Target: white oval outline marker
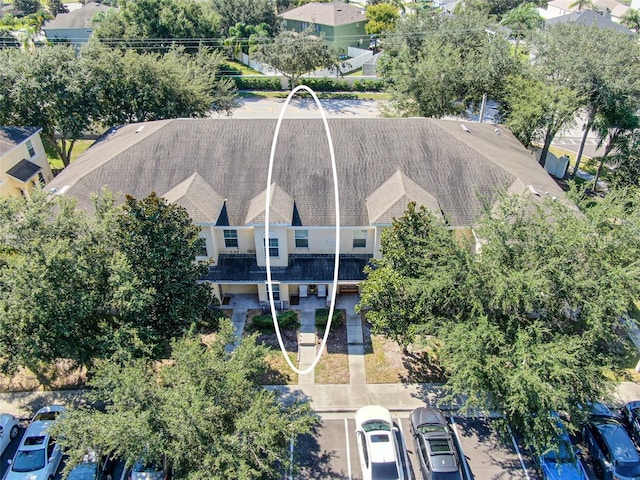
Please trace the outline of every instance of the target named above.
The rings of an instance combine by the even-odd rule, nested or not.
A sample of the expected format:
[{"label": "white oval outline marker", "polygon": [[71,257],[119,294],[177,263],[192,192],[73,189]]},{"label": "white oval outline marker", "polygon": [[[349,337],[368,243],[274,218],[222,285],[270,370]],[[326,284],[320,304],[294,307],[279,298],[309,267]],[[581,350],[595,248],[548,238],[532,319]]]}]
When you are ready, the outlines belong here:
[{"label": "white oval outline marker", "polygon": [[[297,85],[289,94],[281,110],[277,123],[272,143],[268,171],[265,206],[265,248],[268,294],[271,313],[279,345],[286,362],[293,371],[298,374],[306,374],[314,370],[325,348],[332,321],[337,290],[340,242],[340,216],[338,183],[336,163],[332,139],[325,113],[318,98],[313,90],[305,85]],[[270,220],[271,184],[273,166],[276,146],[283,117],[291,99],[300,90],[305,90],[311,94],[321,114],[329,146],[331,159],[334,184],[334,196],[336,221],[334,274],[329,316],[319,351],[316,355],[312,364],[302,372],[290,360],[283,343],[275,308],[272,285],[271,265],[269,248],[270,236],[269,224]]]}]

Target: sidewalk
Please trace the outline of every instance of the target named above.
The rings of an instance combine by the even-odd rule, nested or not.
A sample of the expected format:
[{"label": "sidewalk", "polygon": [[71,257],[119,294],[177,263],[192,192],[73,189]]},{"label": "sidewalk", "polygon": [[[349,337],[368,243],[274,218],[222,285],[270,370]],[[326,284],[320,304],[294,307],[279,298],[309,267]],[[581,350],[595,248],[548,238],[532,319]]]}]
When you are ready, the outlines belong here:
[{"label": "sidewalk", "polygon": [[[425,404],[435,405],[443,396],[442,386],[438,384],[366,384],[362,324],[354,309],[357,300],[357,296],[343,296],[338,298],[336,308],[345,309],[347,313],[347,334],[350,377],[350,384],[315,384],[313,374],[301,376],[297,386],[283,386],[267,387],[281,392],[285,400],[308,400],[318,414],[327,414],[353,412],[364,405],[377,404],[382,405],[394,412],[406,412]],[[60,403],[70,405],[82,403],[85,392],[78,390],[67,391],[43,391],[12,393],[0,393],[0,412],[11,413],[25,419],[30,418],[35,411],[43,405]],[[313,297],[292,308],[301,310],[303,334],[315,336],[313,330],[315,309],[325,307],[326,300]],[[247,309],[258,308],[256,302],[249,297],[238,296],[232,301],[230,306],[234,311],[232,320],[237,334],[240,335],[244,327]],[[640,384],[632,382],[624,382],[619,384],[614,395],[614,401],[621,406],[628,401],[640,399]],[[316,351],[316,344],[305,338],[299,349],[302,368],[312,362]],[[444,405],[444,409],[456,409],[455,405]],[[638,343],[640,346],[640,332],[638,332]]]}]

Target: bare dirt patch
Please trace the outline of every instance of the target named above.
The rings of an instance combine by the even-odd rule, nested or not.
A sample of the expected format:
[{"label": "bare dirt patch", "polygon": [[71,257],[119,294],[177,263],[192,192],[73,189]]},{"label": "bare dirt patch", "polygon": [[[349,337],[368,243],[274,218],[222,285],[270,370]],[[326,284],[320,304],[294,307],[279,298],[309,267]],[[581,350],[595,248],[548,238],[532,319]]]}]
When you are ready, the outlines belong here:
[{"label": "bare dirt patch", "polygon": [[[260,384],[267,385],[290,385],[298,383],[298,375],[292,372],[281,352],[277,336],[274,330],[268,331],[256,329],[252,322],[254,316],[263,314],[262,310],[252,309],[247,311],[247,320],[245,326],[245,331],[249,334],[257,333],[256,342],[267,347],[270,352],[265,359],[269,365],[270,369],[261,380]],[[289,358],[294,365],[298,366],[297,356],[298,352],[298,329],[281,329],[280,331],[283,344]]]},{"label": "bare dirt patch", "polygon": [[16,392],[52,390],[72,390],[85,388],[87,380],[87,371],[85,367],[79,367],[69,360],[61,360],[44,369],[41,374],[37,375],[26,368],[19,368],[15,375],[0,375],[0,392]]},{"label": "bare dirt patch", "polygon": [[396,342],[379,335],[372,334],[368,322],[363,321],[363,334],[365,357],[366,381],[373,384],[392,383],[439,383],[445,381],[444,373],[437,363],[436,359],[431,350],[425,347],[410,346],[405,350]]},{"label": "bare dirt patch", "polygon": [[[326,346],[321,358],[315,369],[315,382],[319,384],[348,384],[350,380],[348,356],[347,331],[346,325],[337,326],[333,325],[329,333]],[[317,331],[318,341],[318,347],[319,349],[324,334],[324,330]]]}]

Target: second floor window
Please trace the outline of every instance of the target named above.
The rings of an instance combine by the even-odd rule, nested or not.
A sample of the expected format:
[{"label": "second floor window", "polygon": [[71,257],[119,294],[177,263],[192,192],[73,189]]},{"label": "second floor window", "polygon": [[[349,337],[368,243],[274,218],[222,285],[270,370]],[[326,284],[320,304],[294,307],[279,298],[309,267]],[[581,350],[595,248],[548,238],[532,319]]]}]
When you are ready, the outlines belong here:
[{"label": "second floor window", "polygon": [[238,248],[238,241],[237,230],[224,230],[224,237],[225,247],[228,248]]},{"label": "second floor window", "polygon": [[295,247],[298,248],[308,248],[309,245],[308,240],[308,230],[295,230]]},{"label": "second floor window", "polygon": [[369,233],[365,230],[355,230],[353,236],[353,248],[366,248],[367,237],[367,233]]},{"label": "second floor window", "polygon": [[32,140],[27,140],[26,144],[30,157],[34,157],[35,155],[35,150],[31,141]]},{"label": "second floor window", "polygon": [[206,243],[206,239],[202,237],[201,236],[198,240],[198,251],[196,255],[200,257],[204,257],[208,256],[207,248]]},{"label": "second floor window", "polygon": [[[279,257],[279,248],[278,239],[276,238],[269,238],[269,256],[272,257]],[[265,238],[265,242],[266,244],[266,240]]]}]

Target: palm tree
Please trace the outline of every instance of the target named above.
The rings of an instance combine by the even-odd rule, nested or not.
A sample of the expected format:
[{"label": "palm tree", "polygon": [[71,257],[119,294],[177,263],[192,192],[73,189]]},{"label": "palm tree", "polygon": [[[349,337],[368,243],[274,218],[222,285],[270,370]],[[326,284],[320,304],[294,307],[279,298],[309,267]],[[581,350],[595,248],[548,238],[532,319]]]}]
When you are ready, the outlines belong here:
[{"label": "palm tree", "polygon": [[544,20],[539,14],[536,6],[532,3],[524,3],[509,11],[503,18],[500,23],[503,25],[508,27],[512,30],[513,36],[516,40],[515,51],[515,55],[518,55],[519,42],[523,38],[530,32],[537,28],[542,27]]},{"label": "palm tree", "polygon": [[621,23],[637,33],[640,31],[640,13],[637,9],[630,8],[624,15],[621,20]]},{"label": "palm tree", "polygon": [[586,8],[593,7],[593,3],[592,0],[576,0],[568,6],[570,7],[568,8],[573,8],[577,6],[579,12],[584,8]]}]

